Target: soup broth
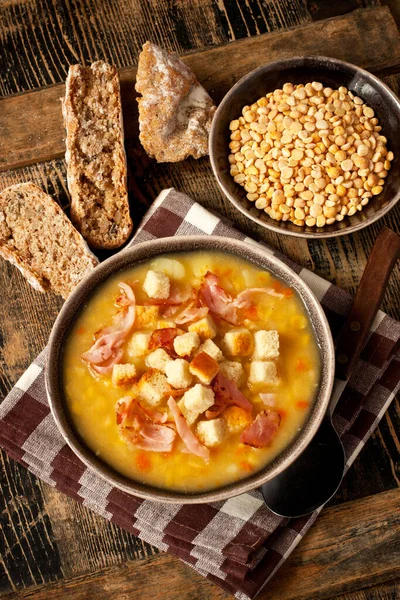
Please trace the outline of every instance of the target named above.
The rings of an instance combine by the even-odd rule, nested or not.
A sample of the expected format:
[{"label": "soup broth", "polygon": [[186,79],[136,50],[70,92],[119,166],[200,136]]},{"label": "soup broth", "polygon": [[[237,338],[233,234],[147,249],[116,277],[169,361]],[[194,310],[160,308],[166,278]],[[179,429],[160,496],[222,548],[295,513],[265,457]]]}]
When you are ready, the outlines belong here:
[{"label": "soup broth", "polygon": [[[319,350],[303,303],[295,292],[270,273],[247,261],[226,253],[197,251],[186,253],[161,256],[114,275],[101,286],[83,308],[69,333],[64,352],[63,379],[67,406],[78,435],[94,453],[120,473],[132,479],[161,488],[183,492],[198,492],[210,490],[244,478],[264,467],[292,441],[304,424],[314,400],[320,377]],[[112,365],[113,360],[118,365],[134,365],[136,374],[128,367],[125,379],[123,369]],[[124,328],[134,311],[136,319],[131,327]],[[205,362],[197,358],[197,370],[194,361],[201,353],[207,354]],[[136,310],[129,299],[129,289],[134,294]],[[154,330],[165,334],[155,334],[159,344],[154,344]],[[98,349],[105,356],[112,353],[100,362]],[[120,286],[121,282],[129,286],[128,292]]]}]

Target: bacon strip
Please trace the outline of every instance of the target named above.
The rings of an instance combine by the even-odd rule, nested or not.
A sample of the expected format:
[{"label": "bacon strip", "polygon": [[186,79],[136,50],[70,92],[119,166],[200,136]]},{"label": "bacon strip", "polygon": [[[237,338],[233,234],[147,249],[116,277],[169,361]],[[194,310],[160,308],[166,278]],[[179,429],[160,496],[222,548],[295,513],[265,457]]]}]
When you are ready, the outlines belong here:
[{"label": "bacon strip", "polygon": [[173,316],[179,312],[180,310],[180,305],[169,305],[162,313],[162,317],[167,319],[168,318]]},{"label": "bacon strip", "polygon": [[140,434],[144,439],[151,441],[155,443],[165,443],[172,444],[175,438],[176,434],[174,430],[168,427],[162,425],[156,424],[146,424],[141,427]]},{"label": "bacon strip", "polygon": [[237,295],[233,303],[237,308],[247,308],[251,303],[249,297],[250,296],[255,293],[265,293],[272,296],[279,298],[284,298],[284,295],[275,291],[274,289],[270,288],[248,288]]},{"label": "bacon strip", "polygon": [[123,349],[118,348],[114,354],[100,365],[95,364],[91,364],[90,367],[92,369],[97,373],[103,375],[111,373],[113,369],[113,365],[121,362],[123,355]]},{"label": "bacon strip", "polygon": [[193,292],[189,289],[181,290],[180,287],[173,283],[171,286],[169,297],[165,299],[149,298],[148,303],[152,305],[169,306],[178,306],[184,302],[189,300]]},{"label": "bacon strip", "polygon": [[206,417],[210,419],[214,418],[220,414],[227,406],[233,404],[251,412],[252,408],[252,405],[244,395],[237,387],[235,383],[227,378],[219,372],[214,379],[211,385],[214,392],[215,399],[214,404],[210,409],[206,411]]},{"label": "bacon strip", "polygon": [[[138,448],[150,451],[163,452],[171,452],[173,443],[176,436],[176,432],[168,426],[158,424],[155,422],[164,423],[168,417],[167,413],[152,412],[148,409],[144,409],[135,398],[127,396],[119,400],[116,405],[116,411],[117,423],[124,438]],[[129,419],[133,423],[127,427],[126,423]]]},{"label": "bacon strip", "polygon": [[197,307],[193,301],[174,319],[177,324],[182,324],[205,317],[209,311],[208,307]]},{"label": "bacon strip", "polygon": [[[164,442],[160,441],[156,441],[142,437],[132,428],[127,427],[122,430],[122,435],[124,439],[139,449],[156,452],[170,452],[172,449],[172,442],[166,441]],[[175,437],[175,432],[171,429],[165,426],[159,426],[155,425],[152,427],[162,427],[163,430],[169,430]]]},{"label": "bacon strip", "polygon": [[259,396],[263,403],[267,406],[275,406],[276,404],[276,394],[272,393],[260,393]]},{"label": "bacon strip", "polygon": [[277,412],[266,410],[259,413],[253,422],[241,433],[240,441],[245,444],[258,448],[269,446],[276,437],[280,424],[281,417]]},{"label": "bacon strip", "polygon": [[122,353],[120,347],[133,326],[135,320],[136,306],[135,296],[132,288],[123,282],[119,282],[119,286],[123,294],[125,295],[124,306],[115,316],[111,325],[102,329],[99,333],[97,339],[90,349],[81,355],[82,360],[88,363],[97,372],[101,374],[108,373],[112,370],[112,365],[120,361],[122,357]]},{"label": "bacon strip", "polygon": [[168,419],[168,412],[160,412],[143,406],[132,396],[125,396],[116,402],[117,424],[119,425],[123,425],[126,419],[137,413],[141,419],[149,420],[158,423],[165,423]]},{"label": "bacon strip", "polygon": [[234,305],[232,297],[226,293],[224,289],[219,284],[219,277],[208,271],[204,277],[204,280],[199,289],[199,298],[202,303],[208,307],[211,312],[232,324],[236,325],[238,323],[237,310],[235,305]]},{"label": "bacon strip", "polygon": [[175,422],[178,434],[180,436],[186,447],[190,452],[206,460],[209,460],[210,454],[209,449],[202,445],[189,427],[174,398],[170,397],[168,400],[168,404]]},{"label": "bacon strip", "polygon": [[157,329],[153,331],[150,338],[148,346],[148,350],[154,350],[158,348],[163,348],[171,353],[174,353],[174,348],[173,343],[175,338],[184,332],[180,328],[171,328]]}]

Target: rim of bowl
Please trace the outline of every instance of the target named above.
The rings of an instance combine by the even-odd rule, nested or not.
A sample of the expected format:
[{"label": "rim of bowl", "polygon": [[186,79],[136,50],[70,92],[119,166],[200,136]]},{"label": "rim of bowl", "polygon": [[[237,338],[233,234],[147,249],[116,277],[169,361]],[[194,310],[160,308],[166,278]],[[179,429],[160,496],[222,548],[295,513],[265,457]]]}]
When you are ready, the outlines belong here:
[{"label": "rim of bowl", "polygon": [[[75,288],[61,309],[50,334],[48,355],[45,370],[46,390],[51,411],[63,438],[82,462],[109,483],[127,493],[146,499],[170,503],[190,504],[224,500],[259,487],[289,466],[304,450],[315,434],[329,408],[335,373],[335,357],[333,341],[328,321],[317,298],[300,276],[278,258],[257,245],[234,239],[217,236],[183,236],[156,239],[139,243],[133,247],[121,251],[101,264]],[[122,475],[110,465],[97,457],[75,430],[72,419],[69,415],[63,392],[62,363],[64,344],[71,327],[83,308],[97,290],[109,277],[159,255],[189,252],[202,250],[222,251],[241,257],[264,269],[269,270],[296,291],[308,315],[319,350],[321,371],[319,383],[313,406],[299,434],[268,464],[250,477],[204,492],[179,492],[151,486]]]},{"label": "rim of bowl", "polygon": [[291,230],[286,230],[276,225],[273,219],[269,218],[267,222],[254,215],[242,205],[241,201],[227,189],[220,177],[216,159],[213,150],[218,118],[225,104],[235,92],[238,87],[255,74],[276,69],[290,63],[298,63],[305,62],[326,61],[352,69],[373,80],[389,94],[397,105],[400,113],[400,100],[392,90],[380,79],[365,69],[343,60],[321,55],[306,55],[291,57],[270,62],[254,69],[242,77],[230,88],[221,101],[214,115],[209,136],[209,156],[214,176],[221,190],[237,209],[254,222],[263,227],[279,234],[310,239],[337,237],[349,234],[358,231],[380,219],[395,206],[400,197],[400,188],[390,202],[360,223],[349,225],[336,231],[312,231],[308,232]]}]

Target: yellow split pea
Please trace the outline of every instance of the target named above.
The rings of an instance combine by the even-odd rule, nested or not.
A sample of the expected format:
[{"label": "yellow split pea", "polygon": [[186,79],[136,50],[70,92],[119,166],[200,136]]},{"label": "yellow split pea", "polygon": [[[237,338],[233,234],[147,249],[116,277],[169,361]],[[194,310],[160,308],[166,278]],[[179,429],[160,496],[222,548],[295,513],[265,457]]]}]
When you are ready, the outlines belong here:
[{"label": "yellow split pea", "polygon": [[247,198],[277,221],[290,221],[299,226],[324,227],[362,210],[372,196],[380,194],[393,159],[393,152],[387,150],[387,140],[381,133],[381,127],[372,109],[345,87],[334,90],[318,82],[296,85],[289,83],[259,99],[255,104],[243,107],[242,116],[230,122],[230,172],[236,182],[246,189]]}]

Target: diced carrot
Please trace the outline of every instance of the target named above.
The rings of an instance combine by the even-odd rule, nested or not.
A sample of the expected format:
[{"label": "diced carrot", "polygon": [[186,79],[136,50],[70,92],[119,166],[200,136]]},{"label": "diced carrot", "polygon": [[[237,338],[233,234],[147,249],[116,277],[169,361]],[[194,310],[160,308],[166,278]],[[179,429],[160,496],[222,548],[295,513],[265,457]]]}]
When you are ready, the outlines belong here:
[{"label": "diced carrot", "polygon": [[287,414],[287,411],[285,409],[281,408],[277,409],[277,411],[281,418],[282,419],[286,418]]},{"label": "diced carrot", "polygon": [[82,326],[80,326],[77,330],[77,334],[79,335],[83,335],[86,331],[86,328]]},{"label": "diced carrot", "polygon": [[250,472],[255,468],[247,461],[240,461],[239,465],[242,469],[246,471]]},{"label": "diced carrot", "polygon": [[236,455],[240,457],[244,455],[247,455],[248,451],[248,447],[244,445],[239,445],[236,450],[235,453]]},{"label": "diced carrot", "polygon": [[268,273],[262,272],[257,275],[257,280],[261,283],[262,283],[266,284],[270,282],[271,278],[271,277]]},{"label": "diced carrot", "polygon": [[274,282],[273,281],[272,288],[273,288],[275,292],[282,294],[286,297],[288,298],[292,296],[294,294],[293,293],[292,289],[287,287],[283,285],[278,281]]},{"label": "diced carrot", "polygon": [[299,372],[303,372],[307,371],[309,367],[308,366],[307,362],[304,359],[300,358],[297,360],[296,367],[296,371]]},{"label": "diced carrot", "polygon": [[147,471],[150,470],[151,466],[151,462],[149,457],[147,453],[145,452],[139,452],[136,457],[136,464],[139,470],[143,471]]},{"label": "diced carrot", "polygon": [[300,409],[307,409],[309,407],[309,403],[306,401],[300,400],[296,402],[296,407]]},{"label": "diced carrot", "polygon": [[257,320],[258,318],[258,313],[257,306],[253,304],[251,304],[244,312],[244,316],[246,319],[253,320]]}]

